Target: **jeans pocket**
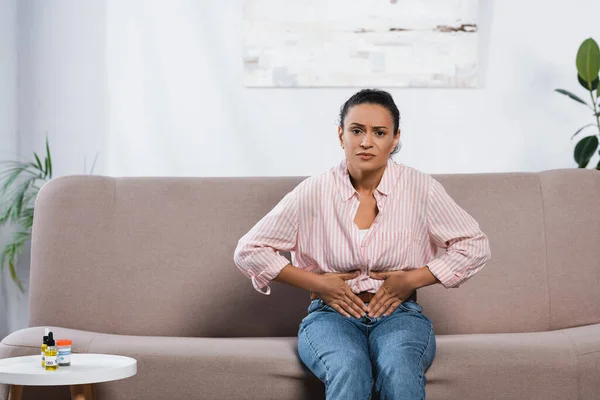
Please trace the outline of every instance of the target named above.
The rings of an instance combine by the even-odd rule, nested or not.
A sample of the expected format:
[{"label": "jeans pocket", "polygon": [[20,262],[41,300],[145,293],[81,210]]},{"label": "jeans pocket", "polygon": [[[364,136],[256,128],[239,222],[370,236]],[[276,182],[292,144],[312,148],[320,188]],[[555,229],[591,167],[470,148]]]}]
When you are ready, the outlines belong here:
[{"label": "jeans pocket", "polygon": [[316,311],[318,311],[328,307],[321,299],[315,299],[313,300],[312,300],[307,310],[307,313],[310,314]]},{"label": "jeans pocket", "polygon": [[398,307],[407,312],[415,312],[422,313],[423,311],[422,307],[417,303],[413,300],[403,302]]},{"label": "jeans pocket", "polygon": [[300,324],[301,328],[302,324],[309,320],[309,318],[313,316],[316,311],[321,311],[328,307],[322,300],[318,299],[313,299],[315,300],[312,300],[308,307],[307,311],[307,315],[303,318]]}]

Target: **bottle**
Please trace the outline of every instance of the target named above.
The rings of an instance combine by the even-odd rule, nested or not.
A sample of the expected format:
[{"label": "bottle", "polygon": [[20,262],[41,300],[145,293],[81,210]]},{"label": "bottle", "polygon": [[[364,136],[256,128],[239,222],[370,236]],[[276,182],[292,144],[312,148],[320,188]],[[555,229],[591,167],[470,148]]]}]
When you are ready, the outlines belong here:
[{"label": "bottle", "polygon": [[47,343],[49,331],[48,327],[47,329],[46,327],[43,338],[43,343],[41,346],[41,361],[42,367],[45,367],[45,359],[44,361],[45,355],[45,351],[47,347]]},{"label": "bottle", "polygon": [[58,353],[58,366],[69,366],[71,363],[71,349],[72,341],[68,339],[57,339],[56,342]]},{"label": "bottle", "polygon": [[53,333],[49,332],[48,336],[47,347],[45,351],[45,370],[56,370],[58,367],[58,351],[53,337]]}]

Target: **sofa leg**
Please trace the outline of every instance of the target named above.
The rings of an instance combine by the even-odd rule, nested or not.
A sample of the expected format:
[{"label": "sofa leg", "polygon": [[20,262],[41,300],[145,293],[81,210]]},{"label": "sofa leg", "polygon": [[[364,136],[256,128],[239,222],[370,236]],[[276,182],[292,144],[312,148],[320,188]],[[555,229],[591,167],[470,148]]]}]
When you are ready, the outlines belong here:
[{"label": "sofa leg", "polygon": [[9,394],[8,399],[9,400],[21,400],[23,391],[23,386],[19,385],[11,385]]},{"label": "sofa leg", "polygon": [[92,384],[87,384],[83,385],[70,385],[71,395],[71,400],[94,400],[94,389]]}]

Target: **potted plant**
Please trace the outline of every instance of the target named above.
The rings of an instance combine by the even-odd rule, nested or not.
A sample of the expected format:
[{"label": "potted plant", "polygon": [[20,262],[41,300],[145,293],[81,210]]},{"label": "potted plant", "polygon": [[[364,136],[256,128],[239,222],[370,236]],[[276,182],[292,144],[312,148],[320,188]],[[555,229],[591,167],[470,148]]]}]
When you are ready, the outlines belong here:
[{"label": "potted plant", "polygon": [[46,137],[46,153],[43,162],[35,151],[33,161],[3,161],[4,167],[0,174],[0,197],[1,201],[0,208],[0,225],[13,224],[18,228],[12,235],[11,239],[4,246],[0,255],[0,272],[7,266],[12,279],[19,287],[24,293],[23,284],[17,275],[15,265],[18,258],[22,253],[24,246],[31,236],[31,230],[33,223],[34,205],[38,192],[43,184],[52,178],[52,162],[48,140]]},{"label": "potted plant", "polygon": [[[586,168],[599,147],[600,119],[600,105],[598,101],[600,97],[599,77],[600,65],[600,49],[594,39],[588,38],[580,46],[576,56],[576,64],[578,76],[578,81],[582,87],[586,89],[589,93],[591,103],[587,102],[578,96],[564,89],[555,89],[557,92],[567,96],[575,101],[584,105],[590,108],[594,122],[581,127],[572,135],[571,139],[589,127],[594,127],[597,131],[595,134],[584,137],[576,145],[574,151],[574,158],[579,168]],[[600,170],[600,161],[594,168]]]},{"label": "potted plant", "polygon": [[[35,151],[33,160],[25,161],[5,161],[0,163],[4,167],[0,172],[0,225],[14,224],[17,228],[8,242],[3,247],[0,254],[0,273],[7,266],[12,279],[24,293],[24,287],[16,272],[16,263],[23,250],[24,246],[31,237],[31,230],[33,223],[35,201],[39,191],[44,183],[52,179],[52,161],[48,137],[44,143],[46,153],[43,161]],[[92,173],[96,161],[96,157],[90,171]]]}]

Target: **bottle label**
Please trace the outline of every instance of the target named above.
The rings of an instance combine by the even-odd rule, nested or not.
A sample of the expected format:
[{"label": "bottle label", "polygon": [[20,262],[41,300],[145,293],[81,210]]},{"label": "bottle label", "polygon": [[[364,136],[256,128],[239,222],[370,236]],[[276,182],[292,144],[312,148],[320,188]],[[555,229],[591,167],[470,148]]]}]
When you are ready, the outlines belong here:
[{"label": "bottle label", "polygon": [[55,356],[47,356],[46,354],[45,359],[45,365],[49,367],[56,366],[57,364],[57,357]]},{"label": "bottle label", "polygon": [[65,349],[59,349],[58,352],[58,360],[59,364],[66,364],[71,362],[71,351],[70,347]]}]

